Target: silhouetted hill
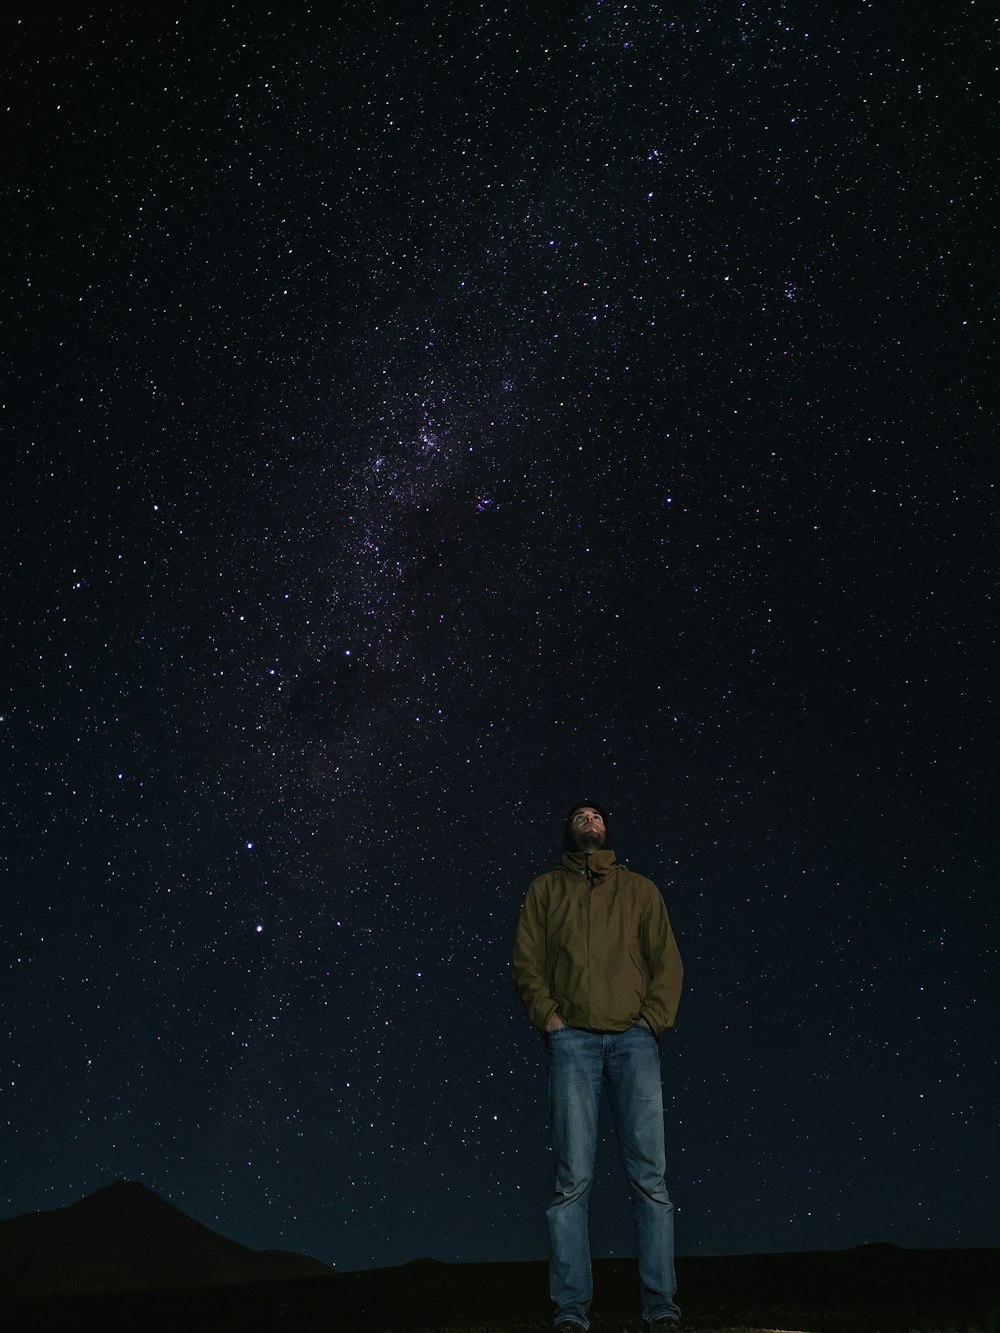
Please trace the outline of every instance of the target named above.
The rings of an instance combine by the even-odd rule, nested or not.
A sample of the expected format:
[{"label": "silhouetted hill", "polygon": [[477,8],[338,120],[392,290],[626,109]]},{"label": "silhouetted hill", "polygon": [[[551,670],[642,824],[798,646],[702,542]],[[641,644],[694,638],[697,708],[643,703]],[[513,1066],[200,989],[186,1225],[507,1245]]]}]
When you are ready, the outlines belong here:
[{"label": "silhouetted hill", "polygon": [[[192,1220],[139,1184],[122,1181],[67,1208],[0,1221],[0,1316],[19,1333],[105,1333],[117,1329],[151,1333],[339,1333],[380,1333],[430,1329],[500,1333],[537,1333],[550,1327],[545,1263],[447,1264],[428,1257],[391,1269],[336,1274],[317,1260],[278,1251],[253,1252]],[[828,1333],[901,1333],[933,1327],[1000,1331],[1000,1251],[910,1251],[878,1242],[839,1252],[680,1258],[677,1263],[685,1325],[690,1330],[806,1329]],[[640,1333],[635,1260],[596,1259],[593,1333]]]},{"label": "silhouetted hill", "polygon": [[23,1215],[0,1222],[0,1292],[48,1294],[157,1289],[236,1284],[312,1276],[332,1271],[317,1259],[276,1250],[254,1251],[224,1237],[182,1213],[140,1183],[122,1180],[65,1208]]}]

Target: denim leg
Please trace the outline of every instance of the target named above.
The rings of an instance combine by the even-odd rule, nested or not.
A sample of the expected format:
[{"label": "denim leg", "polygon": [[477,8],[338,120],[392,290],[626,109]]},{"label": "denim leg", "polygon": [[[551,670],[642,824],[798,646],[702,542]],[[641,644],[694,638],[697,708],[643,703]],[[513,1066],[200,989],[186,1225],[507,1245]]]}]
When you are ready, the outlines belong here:
[{"label": "denim leg", "polygon": [[606,1076],[621,1156],[630,1187],[636,1231],[639,1277],[643,1316],[649,1322],[667,1315],[680,1316],[675,1300],[676,1286],[674,1263],[673,1207],[666,1188],[663,1107],[658,1042],[645,1026],[639,1025],[608,1039]]},{"label": "denim leg", "polygon": [[550,1294],[555,1307],[555,1320],[571,1320],[589,1328],[588,1313],[592,1296],[592,1276],[589,1243],[588,1209],[597,1141],[598,1112],[602,1086],[602,1036],[567,1027],[547,1035],[547,1046],[551,1126],[555,1166],[555,1193],[547,1212],[550,1243]]}]

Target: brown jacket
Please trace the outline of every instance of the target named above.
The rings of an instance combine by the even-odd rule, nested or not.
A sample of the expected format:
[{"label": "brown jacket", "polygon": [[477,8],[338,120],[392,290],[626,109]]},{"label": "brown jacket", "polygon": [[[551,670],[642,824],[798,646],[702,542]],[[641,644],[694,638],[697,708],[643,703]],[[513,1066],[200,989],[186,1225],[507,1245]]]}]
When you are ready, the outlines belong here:
[{"label": "brown jacket", "polygon": [[613,851],[601,850],[593,853],[565,852],[559,865],[531,882],[521,913],[514,943],[512,977],[532,1024],[541,1031],[555,1010],[569,1026],[602,1031],[622,1031],[644,1019],[657,1036],[673,1024],[682,986],[683,968],[663,900],[653,882],[616,863]]}]

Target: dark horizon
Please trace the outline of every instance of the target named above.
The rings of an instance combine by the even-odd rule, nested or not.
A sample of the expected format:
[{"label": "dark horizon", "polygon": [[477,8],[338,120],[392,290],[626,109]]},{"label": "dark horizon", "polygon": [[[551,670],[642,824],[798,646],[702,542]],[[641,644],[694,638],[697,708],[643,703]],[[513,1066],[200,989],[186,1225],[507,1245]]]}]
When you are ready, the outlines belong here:
[{"label": "dark horizon", "polygon": [[[801,1251],[791,1250],[773,1251],[733,1252],[711,1255],[677,1253],[677,1259],[700,1258],[746,1258],[819,1253],[842,1253],[860,1250],[909,1250],[914,1247],[903,1247],[888,1239],[875,1239],[833,1249]],[[389,1267],[403,1267],[425,1263],[448,1265],[474,1264],[495,1262],[503,1264],[544,1263],[547,1257],[539,1256],[524,1259],[490,1260],[443,1260],[432,1254],[417,1254]],[[151,1190],[144,1182],[122,1178],[100,1187],[92,1193],[100,1194],[119,1185],[138,1185],[193,1220],[215,1231],[205,1220],[186,1213],[169,1199]],[[42,1212],[61,1212],[93,1196],[89,1194],[62,1204],[53,1204],[46,1208],[0,1218],[0,1223]],[[968,1247],[958,1246],[937,1246],[932,1251],[979,1249],[989,1250],[999,1248],[995,1246]],[[330,1267],[332,1272],[376,1271],[383,1265],[373,1264],[349,1270]],[[631,1258],[635,1255],[606,1255],[595,1252],[593,1258],[599,1259]],[[266,1245],[251,1251],[255,1253],[282,1248],[273,1245]],[[225,1237],[243,1244],[237,1237]],[[307,1255],[311,1258],[321,1258],[316,1255]]]},{"label": "dark horizon", "polygon": [[[547,1262],[447,1264],[425,1257],[394,1268],[337,1273],[305,1257],[278,1252],[255,1253],[207,1230],[135,1183],[121,1182],[80,1203],[70,1219],[57,1214],[0,1225],[0,1286],[6,1311],[22,1328],[61,1328],[69,1316],[77,1329],[103,1329],[114,1323],[154,1330],[184,1327],[195,1333],[280,1325],[306,1333],[337,1329],[374,1333],[407,1328],[535,1328],[545,1304]],[[729,1333],[752,1312],[754,1328],[821,1327],[829,1333],[857,1333],[860,1328],[989,1327],[996,1301],[998,1251],[907,1251],[881,1244],[842,1252],[678,1259],[678,1273],[686,1294],[686,1325],[713,1333]],[[635,1261],[596,1258],[593,1271],[600,1304],[593,1328],[638,1333],[647,1326],[634,1312]]]},{"label": "dark horizon", "polygon": [[[554,11],[381,4],[205,12],[171,0],[110,18],[32,14],[0,21],[8,114],[0,165],[10,223],[0,274],[14,316],[0,417],[6,466],[0,578],[5,614],[0,730],[10,776],[3,789],[5,1104],[0,1210],[18,1216],[129,1177],[250,1248],[285,1247],[354,1272],[433,1252],[445,1263],[543,1258],[550,1175],[543,1051],[508,979],[511,938],[527,882],[557,858],[566,809],[583,796],[609,808],[617,855],[662,889],[687,972],[676,1028],[662,1038],[669,1177],[681,1255],[814,1252],[885,1239],[908,1249],[991,1248],[1000,1243],[995,1112],[1000,1101],[996,817],[996,541],[992,233],[986,219],[995,156],[985,134],[990,25],[970,0],[940,11],[891,3],[843,18],[818,3],[569,4]],[[594,1253],[627,1254],[632,1222],[606,1125],[592,1211]]]}]

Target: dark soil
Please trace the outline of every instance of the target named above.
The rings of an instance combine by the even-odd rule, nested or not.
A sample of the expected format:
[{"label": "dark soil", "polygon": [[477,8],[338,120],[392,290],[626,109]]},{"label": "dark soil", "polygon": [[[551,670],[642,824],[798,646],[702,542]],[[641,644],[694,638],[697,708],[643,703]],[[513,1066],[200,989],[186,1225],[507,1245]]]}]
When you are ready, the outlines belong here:
[{"label": "dark soil", "polygon": [[[6,1326],[22,1333],[84,1333],[117,1329],[150,1333],[415,1333],[547,1333],[551,1329],[544,1263],[447,1265],[426,1261],[392,1269],[269,1282],[164,1291],[0,1298]],[[1000,1254],[996,1251],[904,1251],[888,1246],[872,1246],[853,1251],[817,1254],[681,1259],[677,1266],[685,1330],[701,1333],[755,1333],[788,1330],[797,1333],[969,1333],[1000,1333]],[[645,1333],[637,1308],[637,1281],[634,1260],[595,1260],[594,1333]]]}]

